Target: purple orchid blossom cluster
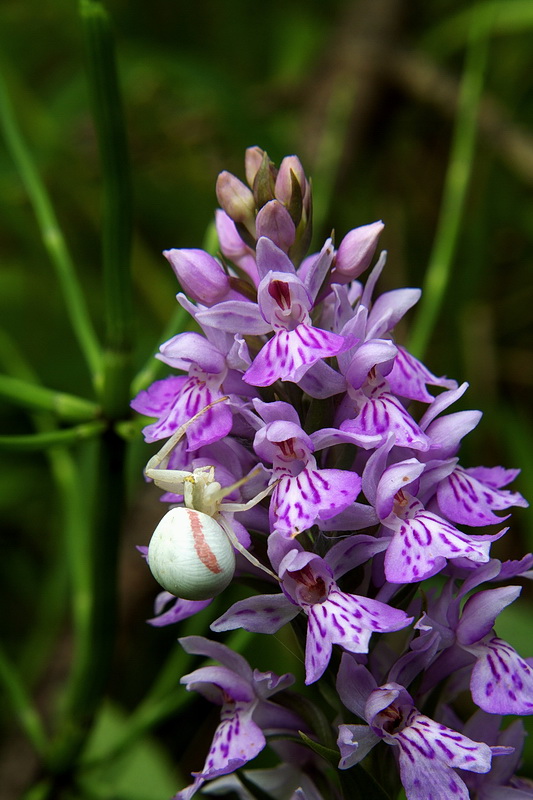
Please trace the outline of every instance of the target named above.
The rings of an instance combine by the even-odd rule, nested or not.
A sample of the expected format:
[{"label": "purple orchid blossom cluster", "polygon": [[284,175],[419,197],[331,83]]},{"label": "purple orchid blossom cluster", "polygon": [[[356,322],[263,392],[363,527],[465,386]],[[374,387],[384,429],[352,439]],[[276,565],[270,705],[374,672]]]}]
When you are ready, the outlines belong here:
[{"label": "purple orchid blossom cluster", "polygon": [[[502,728],[503,716],[533,714],[533,660],[524,659],[493,630],[499,613],[517,598],[522,588],[508,581],[533,577],[533,556],[503,562],[491,555],[491,546],[507,533],[500,512],[528,504],[520,494],[505,488],[519,472],[498,467],[462,467],[459,455],[461,440],[480,422],[480,411],[451,410],[468,386],[433,374],[394,339],[393,329],[420,297],[418,288],[375,293],[387,254],[381,253],[363,285],[359,278],[371,266],[383,224],[379,221],[350,230],[337,247],[329,238],[318,253],[306,255],[311,239],[311,189],[297,156],[285,157],[277,170],[264,151],[255,146],[246,152],[246,184],[225,171],[218,177],[216,225],[220,247],[217,259],[203,250],[175,249],[164,252],[183,290],[176,299],[191,315],[196,331],[178,334],[163,344],[157,357],[177,373],[157,381],[133,400],[133,409],[156,420],[143,429],[147,442],[166,441],[181,431],[162,464],[166,474],[198,476],[211,468],[213,485],[225,501],[209,513],[270,571],[266,574],[237,553],[237,569],[257,591],[227,608],[210,626],[216,634],[239,628],[269,636],[291,621],[304,651],[307,714],[290,702],[292,677],[253,671],[246,661],[223,644],[195,636],[180,640],[186,651],[218,661],[220,666],[204,665],[180,680],[221,707],[220,721],[203,768],[175,798],[187,800],[200,788],[205,795],[233,791],[243,798],[253,797],[254,784],[272,797],[314,800],[359,796],[346,788],[349,776],[367,786],[365,798],[396,798],[402,787],[408,800],[516,800],[533,796],[533,784],[516,777],[524,735],[520,719]],[[178,622],[208,606],[212,599],[182,599],[163,591],[156,600],[155,627]],[[268,738],[279,765],[235,774],[264,750]],[[184,493],[167,491],[162,499],[173,507],[184,504]],[[319,681],[328,684],[327,701],[309,692]]]}]

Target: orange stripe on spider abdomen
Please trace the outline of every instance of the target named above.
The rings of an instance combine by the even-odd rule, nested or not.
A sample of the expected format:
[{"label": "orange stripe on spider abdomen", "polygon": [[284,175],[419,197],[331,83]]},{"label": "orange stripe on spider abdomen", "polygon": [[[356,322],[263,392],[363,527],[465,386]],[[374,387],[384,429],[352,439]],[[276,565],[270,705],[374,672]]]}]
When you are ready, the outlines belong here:
[{"label": "orange stripe on spider abdomen", "polygon": [[197,511],[191,509],[187,509],[190,524],[194,543],[195,550],[200,560],[213,574],[219,574],[222,570],[215,555],[211,549],[206,539],[203,529],[202,521]]}]

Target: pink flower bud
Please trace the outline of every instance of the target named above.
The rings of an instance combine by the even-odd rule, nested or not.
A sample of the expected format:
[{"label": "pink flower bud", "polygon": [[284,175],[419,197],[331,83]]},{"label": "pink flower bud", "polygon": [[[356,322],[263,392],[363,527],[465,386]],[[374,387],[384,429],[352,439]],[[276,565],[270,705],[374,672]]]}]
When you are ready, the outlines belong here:
[{"label": "pink flower bud", "polygon": [[344,279],[335,282],[345,283],[355,279],[369,266],[374,254],[379,236],[384,226],[381,220],[370,224],[356,228],[347,233],[340,243],[336,256],[335,269],[335,277]]},{"label": "pink flower bud", "polygon": [[167,258],[183,289],[190,298],[207,306],[211,306],[225,298],[230,289],[229,279],[222,267],[213,257],[203,250],[195,249],[171,249],[162,253]]},{"label": "pink flower bud", "polygon": [[217,198],[221,206],[231,219],[235,222],[243,223],[250,232],[254,229],[255,207],[255,201],[252,191],[242,182],[237,177],[226,171],[219,173],[216,184],[216,192]]},{"label": "pink flower bud", "polygon": [[246,179],[250,187],[253,187],[256,175],[262,163],[264,152],[259,146],[248,147],[245,154],[245,169]]},{"label": "pink flower bud", "polygon": [[272,200],[265,204],[258,214],[256,220],[256,229],[258,238],[265,236],[285,252],[288,252],[295,239],[295,226],[290,214],[283,204],[276,200]]},{"label": "pink flower bud", "polygon": [[297,180],[301,188],[302,199],[306,194],[307,182],[302,164],[297,156],[287,156],[282,160],[276,180],[275,192],[276,198],[286,205],[290,205],[293,189],[291,171],[295,174]]}]

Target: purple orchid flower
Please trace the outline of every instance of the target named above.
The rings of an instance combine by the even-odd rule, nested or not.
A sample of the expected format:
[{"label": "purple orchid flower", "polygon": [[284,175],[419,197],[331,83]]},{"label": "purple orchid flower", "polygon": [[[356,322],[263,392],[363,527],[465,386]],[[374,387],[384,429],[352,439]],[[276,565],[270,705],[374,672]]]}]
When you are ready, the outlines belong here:
[{"label": "purple orchid flower", "polygon": [[389,332],[420,296],[419,290],[408,289],[391,291],[379,297],[372,306],[370,300],[373,287],[384,265],[384,259],[379,259],[353,312],[347,303],[339,303],[335,328],[345,335],[357,337],[358,341],[351,349],[339,355],[339,366],[346,379],[347,394],[339,408],[335,423],[340,429],[356,434],[376,437],[378,447],[392,431],[396,434],[396,445],[426,451],[430,446],[430,440],[404,407],[398,396],[431,403],[434,399],[425,388],[427,384],[454,388],[457,382],[436,377],[421,363],[391,341]]},{"label": "purple orchid flower", "polygon": [[[228,373],[228,367],[224,355],[213,345],[197,333],[184,333],[176,336],[161,346],[160,359],[174,368],[188,371],[188,376],[171,377],[154,382],[148,390],[142,391],[130,404],[135,410],[148,416],[158,416],[158,421],[147,426],[143,430],[146,441],[151,442],[170,437],[181,426],[202,409],[224,396],[222,384]],[[233,414],[226,403],[218,403],[208,410],[197,420],[188,426],[185,433],[190,451],[223,438],[232,428]]]},{"label": "purple orchid flower", "polygon": [[526,735],[522,720],[516,720],[503,731],[500,731],[502,717],[495,715],[490,715],[479,709],[465,724],[463,730],[464,734],[472,738],[481,738],[489,744],[513,748],[513,752],[498,758],[489,773],[469,773],[463,775],[465,782],[477,800],[525,800],[529,797],[533,797],[533,782],[526,779],[520,779],[514,774],[519,765],[524,740]]},{"label": "purple orchid flower", "polygon": [[215,308],[198,312],[197,317],[200,323],[234,333],[245,332],[261,335],[273,331],[273,337],[267,341],[243,376],[244,381],[255,386],[267,386],[279,379],[297,383],[314,364],[324,358],[336,355],[354,345],[353,337],[347,337],[324,330],[313,325],[309,313],[313,304],[313,297],[296,273],[294,266],[286,254],[266,237],[261,237],[257,244],[257,266],[261,279],[258,289],[258,305],[244,301],[229,301],[218,304]]},{"label": "purple orchid flower", "polygon": [[[392,392],[386,379],[372,367],[363,385],[359,388],[354,388],[347,377],[348,384],[346,397],[339,409],[339,415],[336,421],[340,430],[364,437],[375,436],[376,446],[384,442],[391,432],[396,435],[396,445],[424,451],[430,448],[430,440],[406,410],[400,401]],[[361,438],[361,447],[366,439]]]},{"label": "purple orchid flower", "polygon": [[[448,646],[454,645],[471,657],[465,661],[474,664],[470,678],[470,688],[474,702],[489,714],[533,714],[533,669],[530,660],[523,660],[511,645],[496,636],[494,629],[496,619],[503,609],[515,601],[521,592],[521,586],[506,586],[479,592],[469,597],[460,614],[460,602],[471,588],[484,579],[484,572],[478,576],[474,575],[465,582],[455,598],[451,599],[451,581],[443,595],[444,601],[430,609],[431,616],[424,615],[415,627],[421,630],[431,630],[435,625],[432,616],[437,616],[436,625],[447,626],[449,631],[444,633]],[[442,679],[446,672],[452,672],[458,660],[453,648],[443,653],[433,669],[426,672],[425,687],[429,686],[437,678]]]},{"label": "purple orchid flower", "polygon": [[[340,769],[359,763],[377,743],[391,764],[395,760],[408,800],[467,800],[469,789],[478,800],[512,800],[533,796],[532,788],[515,776],[523,734],[519,723],[500,731],[501,714],[533,714],[533,659],[524,659],[495,632],[496,617],[520,594],[520,587],[508,585],[515,576],[533,577],[533,555],[503,563],[490,556],[491,544],[506,533],[478,534],[480,526],[498,523],[512,506],[527,506],[523,496],[506,488],[518,472],[497,467],[463,468],[458,457],[462,440],[481,420],[479,410],[447,412],[468,387],[434,373],[394,340],[394,328],[419,299],[420,289],[404,287],[373,297],[387,256],[383,252],[363,285],[357,278],[371,265],[383,223],[377,222],[349,231],[337,249],[329,238],[319,252],[305,258],[311,235],[311,191],[301,164],[294,155],[284,159],[278,171],[265,152],[256,146],[246,151],[246,184],[226,172],[217,181],[217,229],[224,262],[200,250],[170,250],[165,253],[189,297],[179,293],[178,300],[204,332],[179,334],[161,347],[159,358],[183,374],[158,381],[134,400],[132,406],[156,420],[144,430],[148,442],[173,437],[163,452],[165,469],[183,471],[160,481],[166,502],[183,503],[182,490],[195,513],[212,513],[206,495],[187,491],[206,474],[226,490],[240,511],[217,510],[226,536],[246,551],[251,543],[248,529],[263,538],[274,574],[259,558],[246,563],[247,576],[268,573],[272,593],[240,599],[211,625],[217,633],[238,628],[271,635],[295,618],[306,627],[305,682],[310,685],[324,676],[334,654],[342,658],[336,685],[341,699],[360,724],[339,726]],[[203,768],[175,800],[188,800],[207,781],[206,793],[231,788],[248,800],[250,784],[228,777],[263,750],[269,732],[295,734],[303,722],[269,697],[291,680],[257,672],[227,648],[196,636],[181,640],[186,651],[218,659],[219,666],[201,666],[181,682],[221,706],[221,719]],[[257,775],[261,787],[286,800],[316,800],[337,792],[324,771],[316,785],[303,779],[321,772],[292,761],[286,739],[278,741],[280,766]],[[151,625],[162,626],[183,620],[204,608],[210,601],[185,601],[163,592],[158,595]],[[480,710],[464,725],[449,704],[469,689]],[[414,585],[439,574],[443,579],[418,588]],[[310,427],[323,412],[323,428]]]},{"label": "purple orchid flower", "polygon": [[219,632],[241,627],[254,632],[273,633],[295,617],[302,610],[308,617],[307,637],[305,658],[306,684],[311,684],[322,676],[330,660],[333,644],[337,644],[350,652],[367,653],[371,633],[399,630],[406,627],[413,619],[403,611],[371,598],[345,593],[338,586],[335,580],[385,547],[387,542],[366,536],[352,537],[333,546],[324,559],[303,549],[297,541],[289,541],[279,534],[273,533],[269,538],[269,554],[272,565],[279,575],[283,594],[254,596],[238,602],[211,625],[212,630]]},{"label": "purple orchid flower", "polygon": [[360,491],[361,481],[358,475],[348,470],[318,468],[314,452],[313,440],[300,427],[297,413],[289,404],[278,402],[268,404],[257,401],[255,406],[267,424],[257,432],[254,441],[254,451],[264,460],[273,464],[271,483],[276,482],[270,502],[270,527],[288,537],[293,537],[308,529],[318,520],[329,520],[352,504]]},{"label": "purple orchid flower", "polygon": [[476,563],[486,563],[489,559],[490,544],[505,534],[507,528],[493,535],[482,535],[470,536],[460,531],[441,517],[427,510],[416,496],[418,481],[426,466],[416,459],[408,459],[386,468],[377,486],[375,498],[375,507],[382,524],[388,529],[393,531],[393,537],[385,557],[385,573],[387,580],[393,583],[409,583],[422,580],[438,573],[445,565],[447,559],[465,558]]},{"label": "purple orchid flower", "polygon": [[187,689],[197,691],[209,700],[221,706],[221,721],[216,731],[202,772],[192,773],[195,779],[192,784],[175,795],[175,800],[189,800],[205,781],[233,772],[254,758],[266,745],[265,731],[296,730],[303,725],[293,713],[269,700],[274,693],[284,690],[293,683],[294,677],[288,673],[280,677],[271,672],[261,672],[252,669],[244,658],[224,645],[210,641],[201,636],[189,636],[178,640],[186,652],[219,660],[222,666],[201,667],[180,679]]},{"label": "purple orchid flower", "polygon": [[367,669],[355,662],[351,656],[344,653],[337,679],[337,689],[344,705],[368,723],[368,725],[340,725],[338,743],[341,754],[339,768],[346,769],[362,761],[372,748],[381,741],[397,749],[400,777],[408,800],[469,800],[468,788],[456,770],[464,770],[476,773],[489,773],[493,756],[510,754],[514,748],[489,745],[483,742],[477,742],[437,722],[418,711],[411,696],[403,686],[393,682],[379,686]]}]

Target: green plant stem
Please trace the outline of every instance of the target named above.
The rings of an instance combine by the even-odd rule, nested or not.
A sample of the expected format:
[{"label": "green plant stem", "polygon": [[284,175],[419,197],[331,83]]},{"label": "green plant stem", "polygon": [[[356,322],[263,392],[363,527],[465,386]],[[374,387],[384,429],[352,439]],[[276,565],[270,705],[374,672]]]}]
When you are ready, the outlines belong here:
[{"label": "green plant stem", "polygon": [[59,225],[50,199],[19,128],[15,116],[4,82],[0,75],[0,118],[7,146],[24,184],[37,219],[44,245],[55,269],[73,330],[91,373],[95,387],[101,383],[102,371],[102,353],[85,302],[84,298],[65,239]]},{"label": "green plant stem", "polygon": [[90,521],[90,540],[72,542],[73,550],[71,557],[75,571],[72,579],[81,580],[85,595],[79,598],[79,627],[77,634],[74,665],[64,700],[63,712],[59,732],[50,756],[49,768],[59,781],[72,770],[90,732],[93,720],[104,694],[111,666],[115,643],[116,613],[117,558],[119,534],[123,513],[123,484],[125,443],[108,429],[98,442],[94,467],[95,487],[87,507],[95,510]]},{"label": "green plant stem", "polygon": [[422,297],[411,333],[409,351],[418,358],[423,358],[438,318],[451,277],[452,269],[473,166],[477,127],[477,117],[488,53],[488,40],[486,36],[486,25],[481,26],[474,20],[470,33],[470,41],[461,86],[456,120],[437,229],[428,269],[425,278]]},{"label": "green plant stem", "polygon": [[7,399],[15,405],[34,410],[48,411],[61,419],[69,421],[88,421],[96,418],[99,413],[98,405],[88,400],[76,396],[46,388],[34,383],[4,375],[0,375],[0,397]]},{"label": "green plant stem", "polygon": [[[65,604],[65,589],[69,572],[71,576],[69,595],[72,604],[75,635],[86,628],[88,581],[87,558],[84,544],[90,539],[87,532],[88,518],[83,501],[83,494],[77,460],[65,446],[57,446],[57,442],[45,450],[57,492],[63,541],[50,573],[44,580],[45,587],[36,608],[35,627],[26,644],[22,659],[29,666],[24,670],[30,682],[35,679],[48,655],[63,616]],[[38,377],[18,349],[15,343],[4,333],[0,332],[0,363],[3,369],[14,375],[12,379],[36,389],[47,391],[38,385]],[[57,431],[54,418],[48,411],[41,410],[30,413],[33,423],[40,435],[47,435],[50,439]]]},{"label": "green plant stem", "polygon": [[44,754],[47,738],[39,716],[35,709],[23,683],[15,668],[14,668],[0,648],[0,680],[4,685],[9,698],[21,725],[37,752]]},{"label": "green plant stem", "polygon": [[57,446],[71,445],[84,440],[97,437],[107,429],[107,423],[100,421],[95,421],[78,425],[64,430],[58,429],[33,434],[23,435],[0,436],[0,450],[24,452],[36,452]]},{"label": "green plant stem", "polygon": [[115,421],[129,412],[133,315],[130,265],[132,228],[132,192],[130,179],[127,140],[115,59],[113,37],[109,17],[102,4],[96,0],[81,0],[79,5],[86,45],[88,77],[102,169],[103,191],[102,235],[103,291],[106,326],[106,346],[104,356],[104,382],[103,403],[106,416]]},{"label": "green plant stem", "polygon": [[[104,357],[104,380],[102,396],[103,415],[112,423],[122,420],[129,415],[129,392],[131,377],[132,317],[130,263],[131,235],[131,194],[126,140],[110,22],[104,7],[95,0],[81,0],[79,7],[86,43],[88,75],[102,167],[103,195],[102,249],[103,271],[103,292],[106,326]],[[89,734],[95,716],[104,694],[114,652],[116,621],[117,552],[124,507],[125,444],[110,425],[98,442],[96,460],[91,474],[94,479],[94,490],[87,508],[94,509],[86,542],[71,554],[74,568],[81,567],[79,553],[84,551],[86,566],[80,578],[86,583],[85,607],[80,609],[80,625],[77,634],[74,665],[65,697],[60,727],[48,764],[58,787],[72,772]]]},{"label": "green plant stem", "polygon": [[[100,701],[107,677],[114,643],[114,624],[117,533],[122,512],[121,481],[124,444],[102,422],[90,423],[68,431],[56,431],[50,413],[42,411],[31,415],[39,432],[33,437],[16,437],[56,444],[47,453],[62,512],[63,545],[61,552],[70,573],[69,593],[72,610],[74,637],[74,665],[67,685],[57,738],[43,755],[52,772],[56,775],[31,789],[27,797],[51,798],[57,796],[56,779],[70,769],[90,730],[90,723]],[[74,458],[72,453],[64,447],[57,447],[58,435],[63,443],[67,433],[72,441],[72,431],[92,430],[94,435],[107,431],[102,443],[89,443],[100,457],[87,465],[86,473],[91,471],[96,476],[94,488],[86,475],[80,475],[80,457]],[[37,377],[7,336],[0,336],[0,363],[16,375],[18,379],[36,385]],[[39,717],[26,696],[25,717],[22,721],[36,729],[26,731],[36,746],[40,746]],[[9,685],[11,702],[19,702],[24,696],[12,679]],[[33,647],[43,638],[40,631],[32,639],[32,658],[38,657]],[[95,518],[89,513],[94,501],[97,510]],[[85,449],[80,455],[88,457],[92,454]]]}]

